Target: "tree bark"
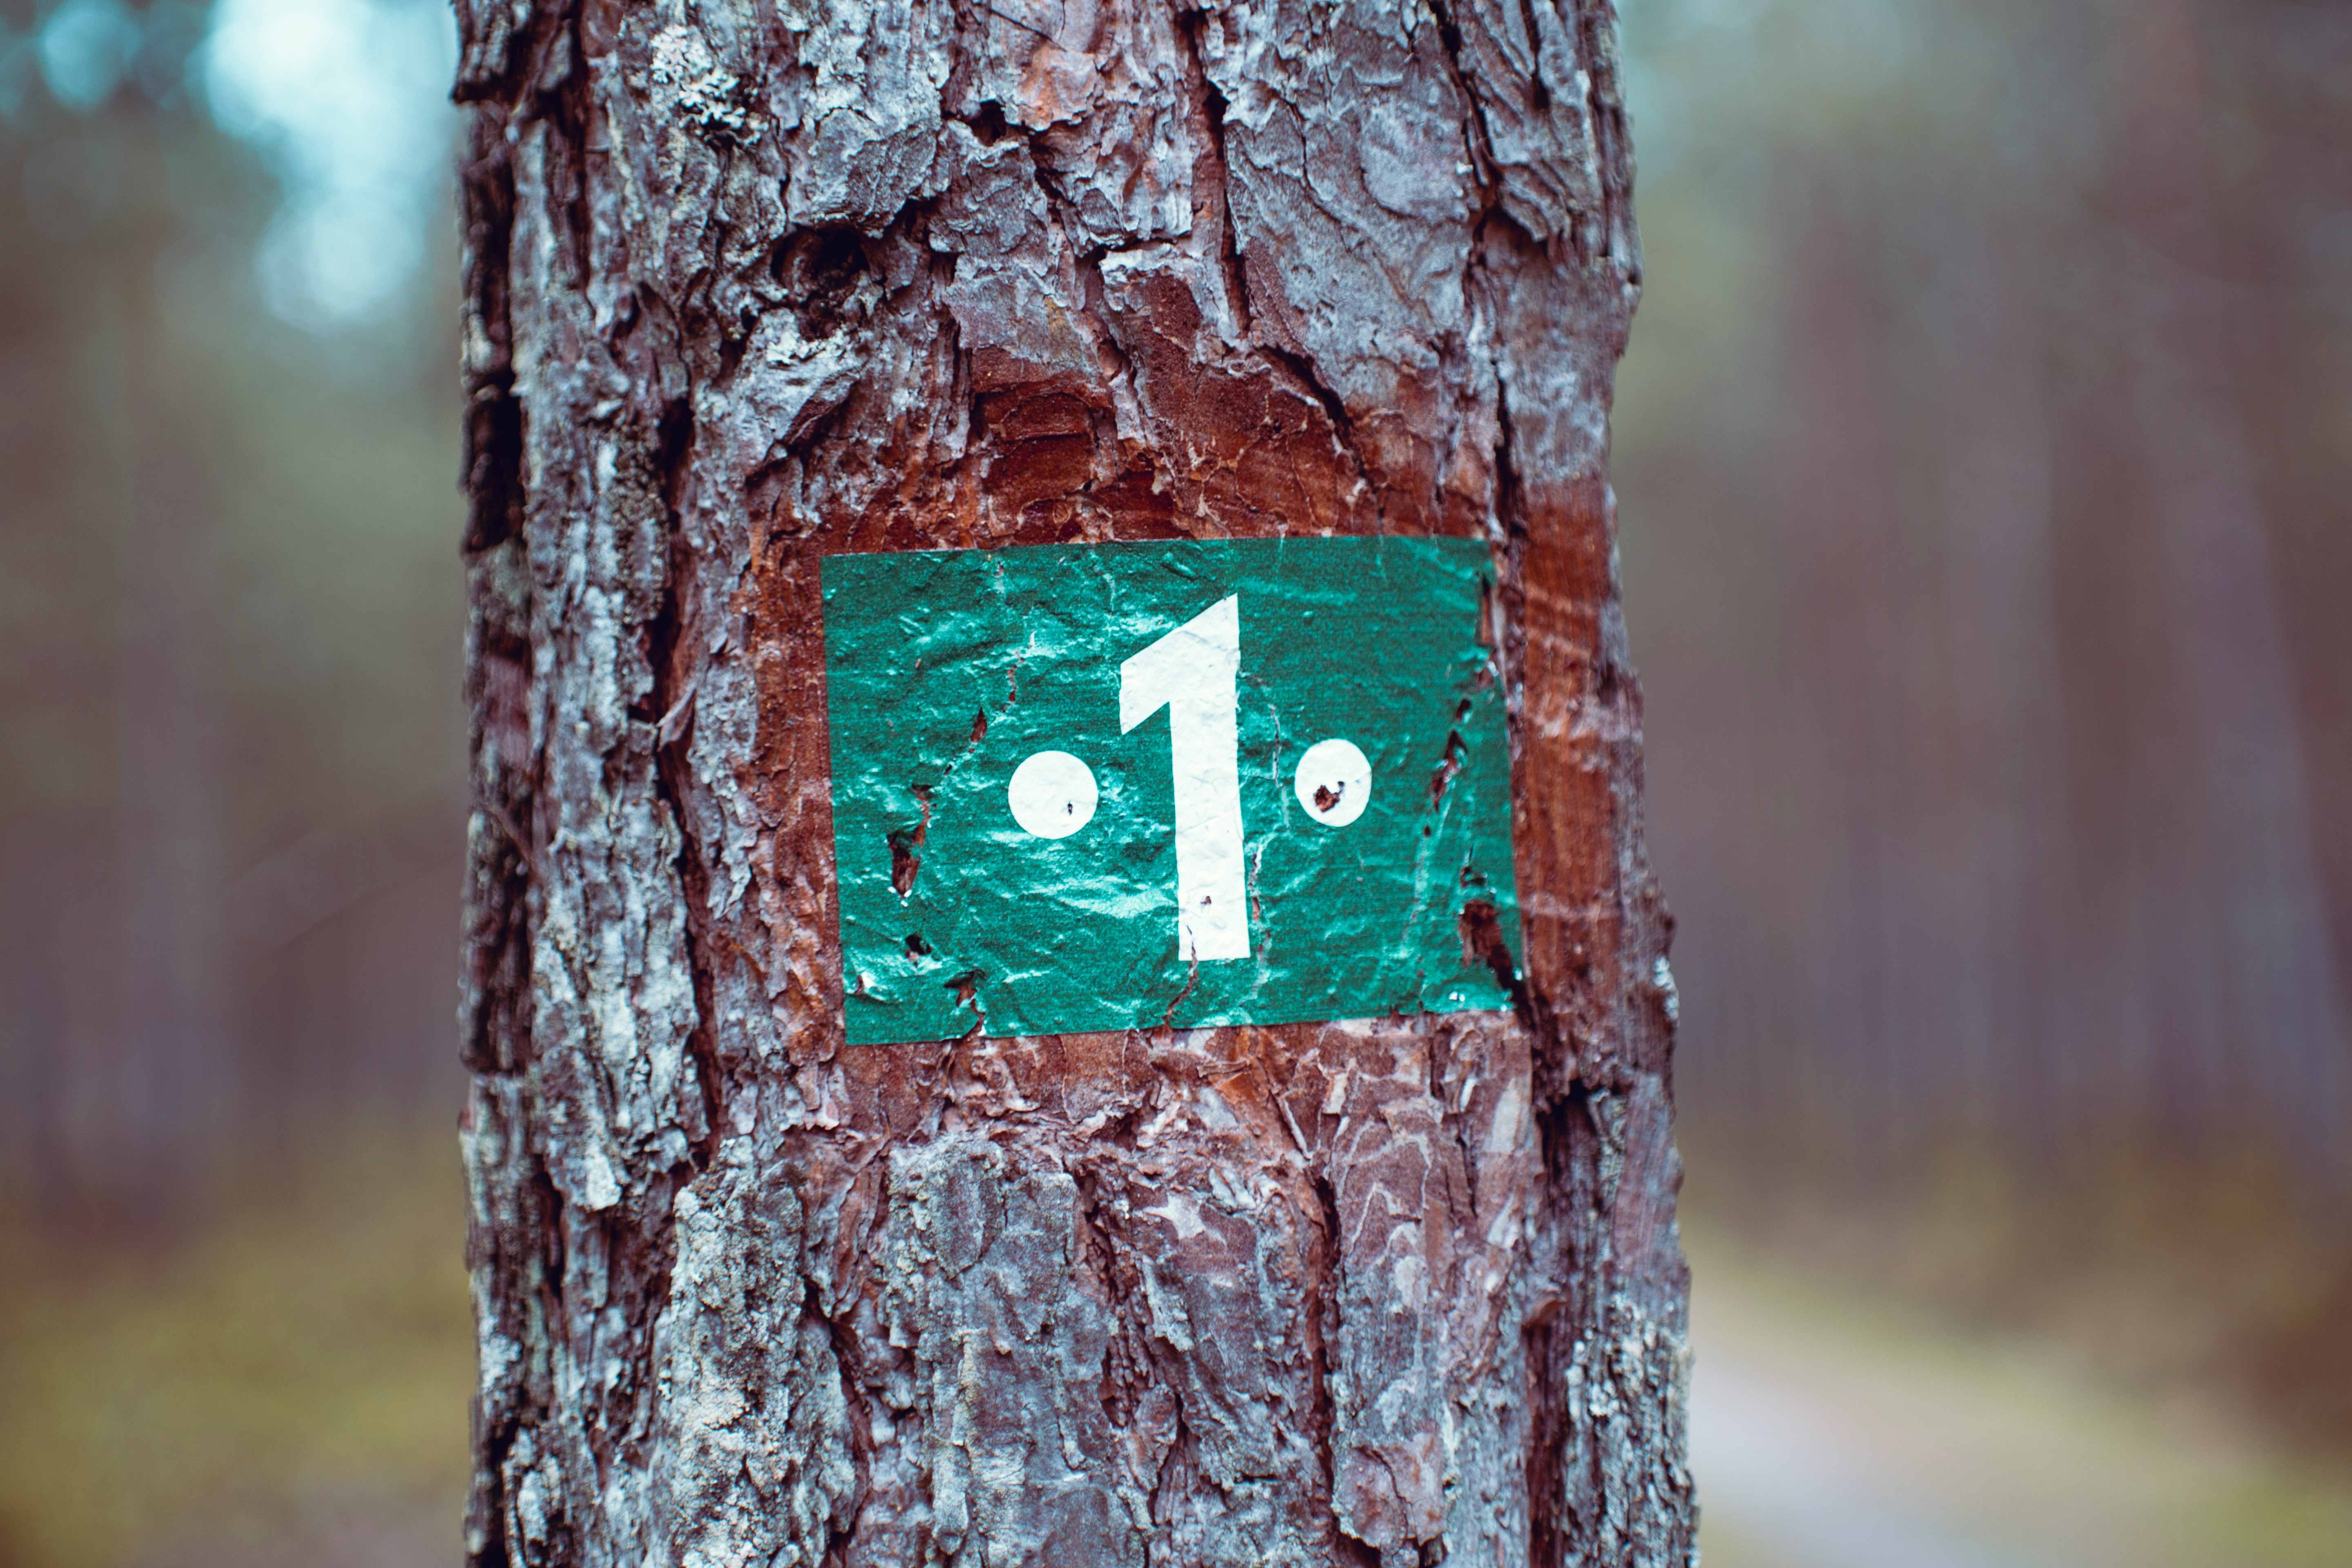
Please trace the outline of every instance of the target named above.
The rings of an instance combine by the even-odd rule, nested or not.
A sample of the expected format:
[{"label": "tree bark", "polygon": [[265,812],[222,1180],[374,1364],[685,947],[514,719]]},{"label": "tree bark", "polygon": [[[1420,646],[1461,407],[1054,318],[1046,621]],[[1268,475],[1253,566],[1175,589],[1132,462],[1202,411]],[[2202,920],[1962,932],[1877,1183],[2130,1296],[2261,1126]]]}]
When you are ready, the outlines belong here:
[{"label": "tree bark", "polygon": [[[757,5],[751,0],[458,0],[470,132],[465,194],[475,790],[462,1027],[474,1084],[465,1126],[481,1363],[467,1553],[476,1563],[1685,1563],[1695,1511],[1683,1457],[1686,1279],[1675,1232],[1667,924],[1641,844],[1639,706],[1618,606],[1604,419],[1639,273],[1611,15],[1604,0],[1476,5]],[[842,551],[1379,533],[1485,540],[1492,551],[1525,929],[1515,1012],[854,1047],[844,1042],[818,562]]]}]

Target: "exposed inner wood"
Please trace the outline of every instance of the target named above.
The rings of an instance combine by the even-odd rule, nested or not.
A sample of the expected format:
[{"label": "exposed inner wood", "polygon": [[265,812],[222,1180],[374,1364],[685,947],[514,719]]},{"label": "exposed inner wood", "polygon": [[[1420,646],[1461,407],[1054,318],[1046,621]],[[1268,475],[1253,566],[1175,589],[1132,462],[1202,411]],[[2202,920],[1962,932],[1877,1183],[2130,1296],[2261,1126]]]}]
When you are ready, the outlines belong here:
[{"label": "exposed inner wood", "polygon": [[[459,0],[471,141],[466,174],[471,693],[477,736],[465,1014],[482,1378],[468,1552],[477,1563],[1685,1563],[1695,1521],[1682,1456],[1685,1279],[1675,1237],[1666,919],[1641,848],[1639,704],[1619,616],[1604,440],[1609,389],[1639,276],[1611,17],[1601,5],[1273,6],[622,4]],[[1509,700],[1526,975],[1517,1013],[851,1048],[842,1042],[818,562],[843,550],[1374,532],[1482,538],[1495,551],[1495,640]],[[1487,905],[1463,926],[1466,954],[1510,966]]]}]

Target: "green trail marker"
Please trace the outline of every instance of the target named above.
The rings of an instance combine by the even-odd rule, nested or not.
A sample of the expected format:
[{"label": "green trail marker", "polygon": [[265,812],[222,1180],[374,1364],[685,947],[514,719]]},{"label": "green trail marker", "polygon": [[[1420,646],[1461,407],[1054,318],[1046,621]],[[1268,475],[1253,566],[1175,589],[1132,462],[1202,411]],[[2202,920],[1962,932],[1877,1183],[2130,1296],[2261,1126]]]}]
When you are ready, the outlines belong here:
[{"label": "green trail marker", "polygon": [[1488,552],[1472,541],[1379,538],[1165,543],[831,556],[822,568],[847,1039],[856,1044],[1174,1026],[1284,1022],[1508,1007],[1507,985],[1463,932],[1499,930],[1516,967],[1519,931],[1510,851],[1508,766],[1502,700],[1484,628]]}]

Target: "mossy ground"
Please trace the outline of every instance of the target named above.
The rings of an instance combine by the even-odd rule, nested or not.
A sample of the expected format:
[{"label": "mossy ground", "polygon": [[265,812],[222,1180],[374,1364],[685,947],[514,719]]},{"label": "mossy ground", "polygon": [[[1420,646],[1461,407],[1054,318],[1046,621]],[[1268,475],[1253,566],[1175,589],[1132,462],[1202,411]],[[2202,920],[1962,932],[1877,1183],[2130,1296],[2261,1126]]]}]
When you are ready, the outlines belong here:
[{"label": "mossy ground", "polygon": [[233,1175],[167,1243],[98,1239],[17,1210],[0,1235],[0,1563],[11,1568],[104,1568],[129,1563],[457,1561],[472,1370],[470,1315],[463,1261],[464,1196],[454,1133],[378,1136],[269,1172]]}]

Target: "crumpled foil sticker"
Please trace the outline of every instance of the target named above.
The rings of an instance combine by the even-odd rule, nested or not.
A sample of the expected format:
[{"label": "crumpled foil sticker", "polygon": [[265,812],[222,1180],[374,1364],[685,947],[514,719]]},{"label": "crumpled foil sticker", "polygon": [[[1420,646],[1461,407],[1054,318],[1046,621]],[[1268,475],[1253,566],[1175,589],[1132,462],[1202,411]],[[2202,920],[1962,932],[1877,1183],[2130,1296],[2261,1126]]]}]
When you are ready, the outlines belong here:
[{"label": "crumpled foil sticker", "polygon": [[1510,1007],[1522,942],[1511,858],[1509,775],[1503,699],[1492,643],[1489,552],[1474,540],[1368,538],[1151,543],[829,556],[822,567],[845,1026],[850,1043],[1314,1020]]}]

